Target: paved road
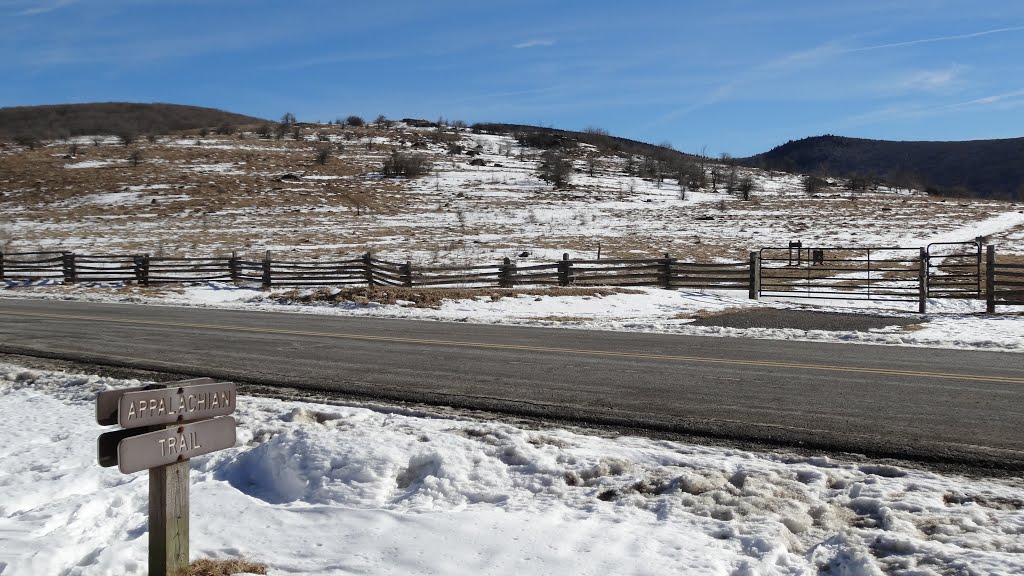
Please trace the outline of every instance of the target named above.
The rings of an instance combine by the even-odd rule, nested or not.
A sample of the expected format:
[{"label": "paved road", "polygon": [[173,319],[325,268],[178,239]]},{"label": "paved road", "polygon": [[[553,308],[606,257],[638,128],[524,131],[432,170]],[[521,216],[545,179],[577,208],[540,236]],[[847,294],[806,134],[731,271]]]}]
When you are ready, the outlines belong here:
[{"label": "paved road", "polygon": [[0,352],[65,358],[105,364],[231,379],[241,382],[320,389],[363,397],[431,403],[567,421],[865,453],[875,455],[1024,470],[1024,354],[568,330],[114,304],[0,299]]}]

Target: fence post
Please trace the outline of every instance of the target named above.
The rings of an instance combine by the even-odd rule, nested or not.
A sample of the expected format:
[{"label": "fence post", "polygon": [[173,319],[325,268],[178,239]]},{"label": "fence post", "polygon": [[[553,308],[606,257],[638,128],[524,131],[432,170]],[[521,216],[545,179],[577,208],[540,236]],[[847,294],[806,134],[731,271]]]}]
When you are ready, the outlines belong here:
[{"label": "fence post", "polygon": [[72,252],[64,252],[62,255],[62,268],[65,283],[73,283],[77,281],[77,274],[75,260],[75,254]]},{"label": "fence post", "polygon": [[499,276],[499,288],[510,288],[514,287],[515,283],[516,265],[507,257],[505,257],[503,263],[500,267]]},{"label": "fence post", "polygon": [[147,287],[149,286],[149,253],[145,254],[135,255],[133,258],[133,265],[136,282],[141,285]]},{"label": "fence post", "polygon": [[229,272],[230,278],[233,283],[237,285],[239,282],[240,270],[239,261],[237,255],[237,251],[232,251],[230,259],[228,261]]},{"label": "fence post", "polygon": [[407,261],[405,264],[400,267],[400,272],[402,280],[403,286],[411,288],[413,287],[412,270],[412,266],[411,261]]},{"label": "fence post", "polygon": [[262,263],[262,288],[267,289],[271,288],[272,284],[272,277],[271,266],[272,264],[271,253],[268,249],[265,253]]},{"label": "fence post", "polygon": [[927,309],[928,287],[928,259],[926,249],[922,247],[919,254],[919,313],[926,313]]},{"label": "fence post", "polygon": [[761,287],[760,260],[760,256],[758,252],[751,251],[749,255],[750,268],[749,273],[749,299],[758,300]]},{"label": "fence post", "polygon": [[568,253],[563,253],[562,259],[558,264],[559,286],[569,286],[571,281],[571,263]]},{"label": "fence post", "polygon": [[672,264],[676,261],[667,253],[665,253],[662,265],[661,278],[664,289],[672,289]]},{"label": "fence post", "polygon": [[0,280],[4,280],[5,278],[4,255],[3,251],[0,251]]},{"label": "fence post", "polygon": [[370,288],[374,287],[375,283],[374,283],[372,263],[371,259],[372,257],[371,253],[367,252],[362,257],[364,268],[364,275],[367,283]]},{"label": "fence post", "polygon": [[986,301],[986,312],[991,314],[996,312],[995,291],[996,277],[995,249],[995,245],[986,245],[986,264],[985,279]]}]

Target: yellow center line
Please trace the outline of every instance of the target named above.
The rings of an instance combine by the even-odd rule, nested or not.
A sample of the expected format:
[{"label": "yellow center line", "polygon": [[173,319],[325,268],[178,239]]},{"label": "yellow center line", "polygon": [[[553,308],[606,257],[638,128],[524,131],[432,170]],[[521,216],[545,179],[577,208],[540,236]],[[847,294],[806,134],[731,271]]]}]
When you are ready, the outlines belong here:
[{"label": "yellow center line", "polygon": [[253,333],[289,335],[438,346],[526,351],[626,358],[662,360],[684,362],[811,370],[957,380],[1024,384],[1024,377],[995,376],[892,369],[762,360],[747,360],[707,357],[555,347],[512,344],[502,344],[389,336],[295,330],[181,322],[117,318],[49,313],[36,313],[0,311],[0,315],[61,320],[75,320],[121,324],[186,328]]}]

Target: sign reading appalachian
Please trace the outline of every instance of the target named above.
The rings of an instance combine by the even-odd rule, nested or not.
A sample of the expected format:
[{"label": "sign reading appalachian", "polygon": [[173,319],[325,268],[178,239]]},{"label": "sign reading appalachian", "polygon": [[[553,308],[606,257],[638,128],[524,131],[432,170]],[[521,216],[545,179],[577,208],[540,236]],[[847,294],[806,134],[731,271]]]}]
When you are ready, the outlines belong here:
[{"label": "sign reading appalachian", "polygon": [[229,416],[236,408],[236,384],[218,383],[207,377],[177,382],[106,391],[97,395],[96,418],[98,423],[105,426],[119,424],[122,428],[101,433],[97,443],[99,465],[107,467],[116,465],[125,474],[148,470],[150,490],[149,513],[149,574],[159,576],[188,574],[189,568],[189,514],[190,458],[233,447],[236,441],[236,421]]},{"label": "sign reading appalachian", "polygon": [[120,398],[118,404],[118,424],[124,428],[132,428],[186,422],[226,415],[233,413],[236,406],[236,385],[232,383],[214,383],[125,392]]}]

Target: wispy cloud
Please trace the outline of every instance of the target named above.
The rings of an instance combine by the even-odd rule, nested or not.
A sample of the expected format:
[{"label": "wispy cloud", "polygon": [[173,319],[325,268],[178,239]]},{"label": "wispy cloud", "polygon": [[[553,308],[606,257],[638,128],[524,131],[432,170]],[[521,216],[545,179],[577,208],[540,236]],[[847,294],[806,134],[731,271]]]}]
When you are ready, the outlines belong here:
[{"label": "wispy cloud", "polygon": [[904,73],[902,79],[898,80],[892,87],[892,92],[933,92],[946,91],[962,84],[963,73],[968,70],[967,66],[954,64],[946,68],[929,70],[918,70]]},{"label": "wispy cloud", "polygon": [[[745,88],[772,78],[779,78],[806,69],[822,65],[840,56],[865,52],[892,49],[930,43],[964,40],[997,34],[1024,31],[1024,26],[1013,26],[960,34],[862,46],[848,46],[849,39],[831,41],[803,50],[781,56],[735,74],[733,79],[720,85],[705,97],[684,107],[671,111],[658,120],[663,121],[686,115],[725,100]],[[900,83],[906,89],[938,90],[949,87],[957,81],[963,68],[954,67],[945,70],[935,71],[919,71]]]},{"label": "wispy cloud", "polygon": [[388,60],[396,57],[395,54],[380,52],[374,52],[372,53],[355,53],[330,55],[302,60],[291,61],[278,64],[270,64],[258,67],[259,70],[272,71],[281,71],[294,70],[327,65]]},{"label": "wispy cloud", "polygon": [[890,121],[939,115],[946,113],[969,110],[973,111],[984,110],[1008,110],[1024,107],[1024,89],[1010,91],[956,102],[934,105],[907,104],[903,105],[889,106],[843,119],[838,124],[843,127],[867,125]]},{"label": "wispy cloud", "polygon": [[72,5],[78,2],[78,0],[45,0],[41,1],[16,1],[4,3],[0,6],[12,6],[19,10],[14,14],[17,16],[30,16],[42,14],[54,11],[64,7]]},{"label": "wispy cloud", "polygon": [[911,46],[922,44],[951,41],[968,39],[1003,33],[1011,32],[1024,31],[1024,26],[1000,28],[970,33],[955,35],[943,36],[906,41],[865,46],[849,48],[841,51],[838,53],[853,53]]},{"label": "wispy cloud", "polygon": [[518,49],[525,49],[532,48],[553,46],[556,41],[549,39],[532,39],[513,45],[512,48]]}]

